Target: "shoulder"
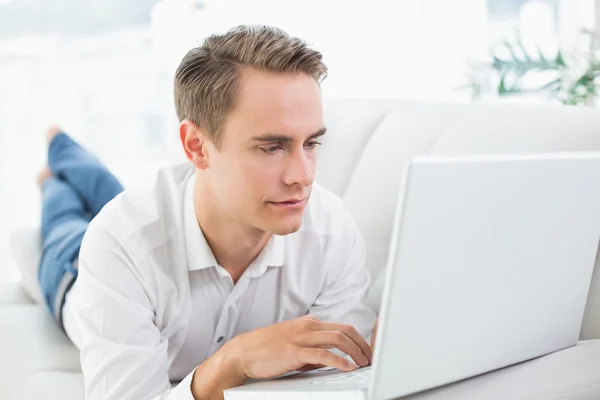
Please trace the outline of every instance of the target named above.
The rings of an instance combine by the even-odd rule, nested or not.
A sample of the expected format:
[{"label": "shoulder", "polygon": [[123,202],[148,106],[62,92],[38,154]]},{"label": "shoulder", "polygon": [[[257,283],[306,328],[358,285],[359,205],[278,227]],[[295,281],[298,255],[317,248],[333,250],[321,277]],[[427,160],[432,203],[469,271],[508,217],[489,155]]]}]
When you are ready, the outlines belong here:
[{"label": "shoulder", "polygon": [[100,213],[91,222],[84,236],[79,257],[79,273],[76,283],[78,294],[96,293],[89,303],[101,303],[104,296],[113,296],[113,300],[120,305],[123,298],[140,306],[143,310],[152,312],[155,326],[162,328],[172,321],[180,321],[173,317],[186,308],[185,294],[189,287],[183,224],[183,202],[186,183],[195,171],[189,166],[176,166],[162,169],[157,172],[155,184],[149,189],[126,190],[106,205]]},{"label": "shoulder", "polygon": [[148,188],[126,190],[109,202],[91,222],[85,236],[93,236],[96,231],[103,232],[103,236],[113,237],[113,244],[129,249],[150,249],[164,243],[173,233],[181,230],[185,184],[194,171],[190,164],[186,163],[158,169],[154,184]]}]

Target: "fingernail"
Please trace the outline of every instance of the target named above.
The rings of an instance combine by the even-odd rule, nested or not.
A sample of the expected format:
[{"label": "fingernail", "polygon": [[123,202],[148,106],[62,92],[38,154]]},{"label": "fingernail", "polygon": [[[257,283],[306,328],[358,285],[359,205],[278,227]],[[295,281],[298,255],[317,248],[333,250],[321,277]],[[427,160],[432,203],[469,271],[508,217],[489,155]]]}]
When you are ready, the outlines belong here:
[{"label": "fingernail", "polygon": [[367,357],[363,355],[364,363],[363,367],[364,366],[368,366],[370,362],[368,358]]},{"label": "fingernail", "polygon": [[349,360],[347,360],[347,363],[349,367],[353,369],[357,369],[359,368],[358,365],[353,362]]}]

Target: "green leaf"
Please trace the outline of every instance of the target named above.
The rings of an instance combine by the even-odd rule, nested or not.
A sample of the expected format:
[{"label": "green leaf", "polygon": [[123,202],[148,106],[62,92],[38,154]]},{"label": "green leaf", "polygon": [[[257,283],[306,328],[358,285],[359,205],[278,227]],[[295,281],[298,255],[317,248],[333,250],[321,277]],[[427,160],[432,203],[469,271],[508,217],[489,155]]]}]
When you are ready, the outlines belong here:
[{"label": "green leaf", "polygon": [[559,90],[562,84],[562,77],[557,77],[559,78],[554,79],[540,87],[540,90],[550,90],[552,91]]},{"label": "green leaf", "polygon": [[585,86],[589,85],[590,82],[593,82],[594,78],[595,77],[591,74],[589,70],[584,73],[577,79],[573,85],[573,87]]},{"label": "green leaf", "polygon": [[514,50],[513,45],[509,43],[509,42],[505,40],[503,43],[504,43],[504,45],[508,51],[513,60],[514,60],[517,62],[521,62],[523,61],[519,58]]},{"label": "green leaf", "polygon": [[525,60],[526,61],[533,64],[536,62],[530,56],[524,46],[520,37],[517,43],[517,46],[520,50]]},{"label": "green leaf", "polygon": [[495,70],[499,70],[500,71],[505,69],[506,63],[506,62],[497,57],[498,56],[493,55],[493,59],[492,66]]},{"label": "green leaf", "polygon": [[566,64],[562,53],[559,49],[556,56],[556,57],[554,61],[555,64],[561,67],[566,67]]},{"label": "green leaf", "polygon": [[505,83],[505,76],[501,76],[498,88],[498,94],[501,95],[501,96],[506,94],[507,92],[507,91]]},{"label": "green leaf", "polygon": [[538,46],[537,49],[538,57],[541,62],[547,65],[550,65],[550,63],[545,57],[542,51],[541,47]]}]

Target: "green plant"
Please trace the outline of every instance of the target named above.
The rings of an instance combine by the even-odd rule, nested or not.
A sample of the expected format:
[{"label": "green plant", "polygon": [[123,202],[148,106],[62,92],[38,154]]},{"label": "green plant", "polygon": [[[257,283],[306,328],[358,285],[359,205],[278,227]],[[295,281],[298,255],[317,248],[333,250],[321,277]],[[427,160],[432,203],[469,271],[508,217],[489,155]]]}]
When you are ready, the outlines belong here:
[{"label": "green plant", "polygon": [[[545,93],[550,97],[568,105],[593,105],[600,90],[600,63],[594,51],[590,51],[585,54],[579,53],[573,53],[566,57],[564,51],[559,49],[553,57],[549,58],[538,48],[535,52],[528,51],[520,40],[513,44],[505,41],[499,46],[491,48],[492,62],[488,64],[473,69],[468,84],[464,86],[472,90],[473,97],[478,98],[490,84],[490,74],[494,76],[497,83],[491,89],[500,96],[507,96],[528,93]],[[540,72],[549,77],[539,84],[533,86],[524,84],[525,80],[533,74],[540,76]],[[596,37],[592,32],[586,31],[593,43]],[[501,49],[505,55],[498,55]]]}]

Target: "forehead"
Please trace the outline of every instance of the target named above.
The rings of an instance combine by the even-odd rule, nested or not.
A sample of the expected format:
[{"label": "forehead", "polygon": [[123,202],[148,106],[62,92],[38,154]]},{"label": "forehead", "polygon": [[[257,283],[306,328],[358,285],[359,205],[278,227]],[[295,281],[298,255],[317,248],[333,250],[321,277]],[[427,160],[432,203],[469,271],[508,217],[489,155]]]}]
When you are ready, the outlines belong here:
[{"label": "forehead", "polygon": [[242,140],[246,140],[253,136],[267,132],[274,132],[288,136],[301,138],[309,136],[323,127],[321,93],[319,85],[312,76],[305,74],[275,73],[246,68],[240,70],[240,81],[235,105],[228,117],[224,127],[225,139],[229,136],[234,136]]}]

